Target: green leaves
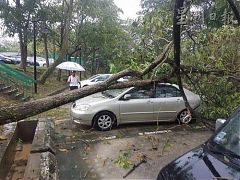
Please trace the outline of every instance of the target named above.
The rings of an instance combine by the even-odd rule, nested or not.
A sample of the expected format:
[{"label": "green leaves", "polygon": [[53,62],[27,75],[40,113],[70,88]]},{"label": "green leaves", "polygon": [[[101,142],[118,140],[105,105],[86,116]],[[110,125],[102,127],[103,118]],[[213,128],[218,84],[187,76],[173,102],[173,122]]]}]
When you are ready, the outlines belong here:
[{"label": "green leaves", "polygon": [[188,65],[189,66],[205,72],[210,72],[205,74],[194,73],[190,75],[195,87],[198,87],[198,94],[202,94],[204,102],[201,107],[201,111],[207,118],[214,119],[221,117],[227,117],[240,103],[240,97],[239,82],[233,80],[228,76],[240,77],[240,54],[238,53],[240,50],[240,39],[236,37],[240,37],[240,27],[224,26],[225,27],[200,32],[197,37],[195,37],[196,42],[194,51],[188,51],[193,47],[193,42],[189,39],[184,39],[182,44],[183,48],[182,57],[184,65]]},{"label": "green leaves", "polygon": [[124,152],[124,153],[119,155],[118,158],[113,162],[120,167],[126,169],[130,169],[128,168],[132,167],[133,163],[130,159],[129,161],[129,154],[128,152]]}]

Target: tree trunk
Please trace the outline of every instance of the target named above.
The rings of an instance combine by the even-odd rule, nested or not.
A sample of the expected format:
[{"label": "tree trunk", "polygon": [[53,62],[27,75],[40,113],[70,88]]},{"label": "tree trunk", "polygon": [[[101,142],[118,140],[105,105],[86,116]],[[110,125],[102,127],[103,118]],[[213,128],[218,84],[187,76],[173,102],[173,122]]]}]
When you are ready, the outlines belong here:
[{"label": "tree trunk", "polygon": [[58,58],[42,75],[40,78],[39,83],[44,84],[49,76],[53,73],[57,65],[59,65],[64,59],[67,53],[69,43],[68,40],[69,35],[70,31],[70,25],[72,17],[73,5],[73,0],[70,0],[68,7],[66,4],[67,10],[67,16],[65,29],[64,33],[62,46],[59,57]]},{"label": "tree trunk", "polygon": [[235,16],[238,22],[239,27],[240,25],[240,11],[236,8],[238,7],[234,4],[233,0],[227,0],[229,4],[232,9]]},{"label": "tree trunk", "polygon": [[[22,69],[26,72],[27,58],[27,46],[23,41],[23,39],[22,42],[21,41],[21,40],[20,41],[20,45],[21,57],[21,65]],[[19,34],[19,39],[20,39],[22,39],[23,38],[20,38],[21,34],[20,36]]]},{"label": "tree trunk", "polygon": [[[27,40],[26,33],[25,34],[22,26],[21,22],[22,21],[18,22],[18,28],[17,26],[18,32],[20,46],[21,56],[21,65],[22,69],[26,72],[26,68],[27,54],[27,43],[26,45]],[[16,7],[17,11],[21,16],[20,11],[20,6],[21,8],[20,0],[16,0]]]},{"label": "tree trunk", "polygon": [[91,75],[95,74],[96,69],[95,64],[95,54],[96,52],[94,46],[93,48],[93,54],[91,64]]},{"label": "tree trunk", "polygon": [[192,113],[192,109],[188,101],[184,91],[183,88],[180,71],[180,62],[181,44],[180,46],[181,40],[181,26],[182,25],[178,24],[178,17],[180,17],[179,10],[182,6],[183,7],[184,0],[175,0],[174,14],[173,25],[173,32],[174,50],[174,59],[175,71],[179,88],[180,91],[182,95],[186,108],[190,110]]},{"label": "tree trunk", "polygon": [[57,81],[61,81],[61,69],[58,70],[57,79],[56,77]]},{"label": "tree trunk", "polygon": [[44,34],[44,42],[45,54],[46,62],[46,66],[49,67],[49,57],[48,52],[47,39],[47,34]]},{"label": "tree trunk", "polygon": [[[33,116],[51,109],[61,106],[61,105],[73,102],[79,99],[92,94],[103,91],[107,89],[114,89],[125,88],[134,86],[135,87],[142,87],[150,84],[154,82],[154,80],[140,80],[136,81],[132,81],[122,82],[117,84],[111,85],[113,81],[106,81],[99,83],[95,85],[89,86],[76,90],[58,94],[53,96],[29,102],[24,103],[17,105],[11,105],[7,107],[2,107],[0,110],[0,125],[21,120],[22,119]],[[132,75],[131,73],[127,73],[128,75]],[[117,80],[116,77],[115,80]]]}]

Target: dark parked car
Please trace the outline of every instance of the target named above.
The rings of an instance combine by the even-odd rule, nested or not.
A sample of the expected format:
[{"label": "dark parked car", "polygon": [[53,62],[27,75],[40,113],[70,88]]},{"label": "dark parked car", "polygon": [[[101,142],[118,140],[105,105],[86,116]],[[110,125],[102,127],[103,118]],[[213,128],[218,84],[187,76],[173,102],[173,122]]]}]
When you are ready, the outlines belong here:
[{"label": "dark parked car", "polygon": [[[168,179],[184,180],[195,179],[233,179],[240,180],[240,107],[231,115],[227,121],[218,128],[212,137],[204,144],[192,150],[173,161],[162,169],[158,175],[157,179],[167,180]],[[222,122],[222,119],[218,119],[216,125]]]},{"label": "dark parked car", "polygon": [[0,54],[0,63],[11,64],[12,64],[12,63],[11,59],[6,56]]},{"label": "dark parked car", "polygon": [[11,64],[20,64],[21,62],[21,56],[12,56],[8,58],[11,60]]}]

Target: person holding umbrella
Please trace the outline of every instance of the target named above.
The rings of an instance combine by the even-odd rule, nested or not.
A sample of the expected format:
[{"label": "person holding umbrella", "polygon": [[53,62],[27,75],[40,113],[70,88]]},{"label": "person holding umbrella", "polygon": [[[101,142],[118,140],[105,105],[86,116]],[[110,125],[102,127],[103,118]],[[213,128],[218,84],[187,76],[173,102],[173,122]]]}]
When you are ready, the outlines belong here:
[{"label": "person holding umbrella", "polygon": [[79,78],[76,74],[76,71],[71,71],[71,75],[68,77],[68,81],[67,81],[69,84],[70,90],[78,89],[78,85],[80,85],[81,88],[81,84]]}]

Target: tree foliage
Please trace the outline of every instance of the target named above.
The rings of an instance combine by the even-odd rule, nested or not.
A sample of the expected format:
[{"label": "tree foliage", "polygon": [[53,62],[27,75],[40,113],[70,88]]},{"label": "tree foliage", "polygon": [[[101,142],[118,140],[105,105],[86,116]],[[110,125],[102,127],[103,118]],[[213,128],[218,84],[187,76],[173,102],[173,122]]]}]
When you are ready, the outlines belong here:
[{"label": "tree foliage", "polygon": [[192,42],[188,40],[184,41],[183,58],[184,64],[190,67],[197,69],[203,73],[194,73],[190,74],[191,79],[198,91],[203,97],[204,102],[205,106],[203,106],[202,110],[208,118],[227,117],[232,110],[237,107],[240,103],[240,85],[239,81],[235,80],[234,77],[240,77],[240,44],[239,46],[240,40],[238,37],[240,36],[240,27],[225,26],[217,29],[213,29],[207,33],[207,35],[203,32],[199,34],[198,38],[196,38],[197,44],[197,49],[193,52],[189,51],[192,46]]}]

